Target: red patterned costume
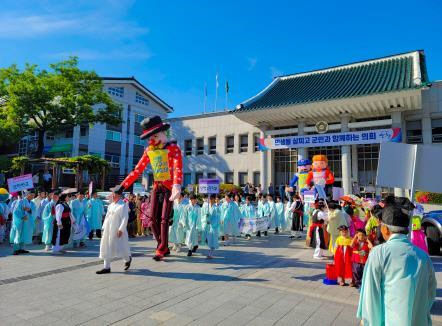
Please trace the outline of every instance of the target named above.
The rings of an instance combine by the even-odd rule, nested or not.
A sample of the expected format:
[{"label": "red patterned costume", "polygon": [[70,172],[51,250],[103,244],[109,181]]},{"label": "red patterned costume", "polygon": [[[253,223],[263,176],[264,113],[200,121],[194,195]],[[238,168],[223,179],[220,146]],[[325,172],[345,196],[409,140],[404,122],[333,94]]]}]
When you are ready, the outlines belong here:
[{"label": "red patterned costume", "polygon": [[140,139],[145,139],[149,138],[149,145],[135,168],[122,183],[122,188],[127,188],[138,179],[139,175],[143,172],[147,165],[151,162],[154,178],[153,188],[150,199],[150,209],[148,215],[153,234],[158,243],[154,259],[158,261],[169,253],[168,244],[168,238],[169,224],[172,214],[173,201],[180,192],[182,180],[182,155],[179,146],[175,143],[171,142],[167,142],[167,137],[164,132],[170,127],[168,123],[163,123],[160,117],[156,116],[142,121],[141,125],[144,131]]},{"label": "red patterned costume", "polygon": [[341,235],[336,240],[336,250],[334,256],[334,261],[336,274],[339,282],[345,282],[345,280],[351,281],[353,273],[352,270],[352,239],[349,237],[345,237]]},{"label": "red patterned costume", "polygon": [[331,189],[333,185],[335,180],[334,175],[331,171],[328,166],[328,158],[324,155],[319,154],[313,156],[313,162],[311,171],[308,174],[306,181],[306,185],[310,185],[311,182],[322,187],[325,191],[328,196],[330,195]]}]

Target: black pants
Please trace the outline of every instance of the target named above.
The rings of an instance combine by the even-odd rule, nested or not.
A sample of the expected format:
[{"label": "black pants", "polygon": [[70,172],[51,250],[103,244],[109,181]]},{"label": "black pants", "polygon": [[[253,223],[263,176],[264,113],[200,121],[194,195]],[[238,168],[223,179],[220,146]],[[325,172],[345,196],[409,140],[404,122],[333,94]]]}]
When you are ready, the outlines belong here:
[{"label": "black pants", "polygon": [[299,212],[294,212],[292,215],[292,225],[291,230],[294,231],[303,231],[303,216],[298,213]]},{"label": "black pants", "polygon": [[356,286],[359,287],[361,286],[362,276],[363,278],[363,272],[365,264],[357,263],[353,262],[352,267],[353,281]]},{"label": "black pants", "polygon": [[[64,245],[68,243],[69,241],[71,230],[71,222],[70,218],[62,218],[61,221],[62,225],[62,229],[60,231],[59,246]],[[53,224],[52,245],[56,246],[56,244],[58,232],[59,230],[56,219],[55,218]]]},{"label": "black pants", "polygon": [[[101,229],[96,229],[95,232],[97,238],[101,238]],[[89,234],[89,238],[92,239],[94,234],[94,230],[91,230]]]}]

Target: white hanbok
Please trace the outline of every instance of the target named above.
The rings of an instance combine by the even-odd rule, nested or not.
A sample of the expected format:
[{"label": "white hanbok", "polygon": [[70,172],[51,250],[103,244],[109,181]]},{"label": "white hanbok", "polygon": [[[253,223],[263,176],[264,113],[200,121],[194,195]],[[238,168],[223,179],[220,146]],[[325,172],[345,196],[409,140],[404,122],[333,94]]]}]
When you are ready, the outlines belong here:
[{"label": "white hanbok", "polygon": [[[100,246],[100,258],[109,261],[114,258],[122,258],[128,262],[131,256],[127,230],[128,216],[128,205],[122,199],[117,202],[114,202],[109,205],[105,219],[102,228],[103,231]],[[118,239],[118,231],[122,231],[122,236]]]}]

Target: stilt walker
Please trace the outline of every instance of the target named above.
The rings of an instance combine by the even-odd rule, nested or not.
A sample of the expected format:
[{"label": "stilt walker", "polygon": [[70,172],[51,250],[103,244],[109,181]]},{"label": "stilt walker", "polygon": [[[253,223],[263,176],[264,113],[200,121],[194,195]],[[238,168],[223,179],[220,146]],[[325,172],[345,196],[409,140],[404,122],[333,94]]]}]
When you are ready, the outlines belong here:
[{"label": "stilt walker", "polygon": [[181,150],[177,144],[169,141],[166,132],[170,127],[169,123],[164,123],[158,115],[144,120],[140,123],[144,131],[140,138],[143,139],[148,139],[148,146],[142,157],[135,168],[121,184],[124,189],[130,187],[144,170],[149,163],[151,163],[154,181],[153,188],[151,195],[151,203],[149,216],[151,219],[152,231],[157,242],[157,248],[153,260],[160,261],[164,256],[169,254],[168,239],[169,224],[172,216],[172,207],[173,202],[179,195],[181,191],[182,175],[182,157]]}]

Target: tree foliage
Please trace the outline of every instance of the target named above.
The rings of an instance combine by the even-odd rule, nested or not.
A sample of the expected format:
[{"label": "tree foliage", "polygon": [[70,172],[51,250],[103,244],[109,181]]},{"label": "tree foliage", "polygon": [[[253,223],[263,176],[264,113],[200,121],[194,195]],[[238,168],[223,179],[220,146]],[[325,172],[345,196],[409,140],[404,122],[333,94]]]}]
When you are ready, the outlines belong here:
[{"label": "tree foliage", "polygon": [[37,65],[26,64],[25,68],[21,70],[15,65],[0,70],[0,96],[3,100],[2,110],[0,114],[0,126],[9,121],[9,129],[16,130],[18,125],[21,134],[33,132],[38,132],[38,145],[37,156],[42,156],[45,132],[56,133],[78,125],[102,122],[102,123],[117,124],[121,122],[120,115],[120,107],[103,90],[102,80],[95,72],[78,69],[78,60],[75,56],[68,60],[50,65],[50,70],[40,70]]},{"label": "tree foliage", "polygon": [[102,174],[103,170],[108,171],[110,167],[109,168],[109,163],[105,160],[97,156],[93,155],[85,155],[81,156],[64,158],[62,159],[68,161],[68,163],[64,163],[63,165],[70,168],[75,168],[79,166],[81,170],[87,170],[91,174]]}]

